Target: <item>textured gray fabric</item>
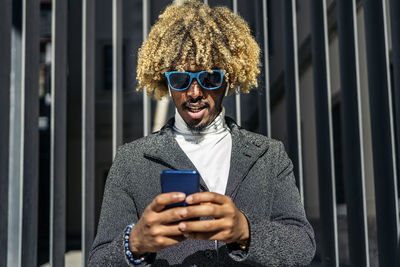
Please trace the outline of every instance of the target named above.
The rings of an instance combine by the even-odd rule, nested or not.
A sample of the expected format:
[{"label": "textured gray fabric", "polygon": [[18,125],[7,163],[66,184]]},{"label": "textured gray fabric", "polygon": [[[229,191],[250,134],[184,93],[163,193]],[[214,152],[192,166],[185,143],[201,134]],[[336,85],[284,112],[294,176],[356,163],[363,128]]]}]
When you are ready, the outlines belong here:
[{"label": "textured gray fabric", "polygon": [[[233,120],[225,118],[232,134],[232,146],[231,165],[226,194],[232,198],[235,204],[247,217],[250,229],[250,245],[248,251],[240,251],[232,245],[211,241],[186,240],[177,245],[166,248],[153,255],[144,265],[163,266],[277,266],[296,266],[308,264],[313,258],[315,250],[314,232],[306,218],[292,171],[293,166],[284,149],[282,143],[258,134],[252,133],[238,127]],[[145,208],[161,190],[159,178],[162,171],[166,169],[195,170],[193,165],[174,139],[172,128],[174,122],[172,118],[161,131],[122,146],[117,154],[107,179],[98,230],[89,259],[89,266],[127,266],[123,244],[123,233],[127,225],[138,220]],[[201,181],[201,190],[207,190],[205,183]]]}]

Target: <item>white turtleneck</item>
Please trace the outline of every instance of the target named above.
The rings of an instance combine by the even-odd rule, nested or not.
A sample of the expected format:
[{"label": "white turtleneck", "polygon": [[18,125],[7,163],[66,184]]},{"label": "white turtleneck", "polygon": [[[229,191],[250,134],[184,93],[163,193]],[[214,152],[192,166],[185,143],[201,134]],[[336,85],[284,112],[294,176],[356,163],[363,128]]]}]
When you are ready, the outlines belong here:
[{"label": "white turtleneck", "polygon": [[225,194],[226,187],[229,173],[232,145],[232,140],[230,131],[225,122],[225,111],[223,107],[222,110],[212,123],[203,130],[199,132],[190,130],[185,122],[176,109],[175,114],[175,122],[174,126],[175,138],[181,148],[186,154],[192,162],[205,182],[209,190],[221,194]]}]

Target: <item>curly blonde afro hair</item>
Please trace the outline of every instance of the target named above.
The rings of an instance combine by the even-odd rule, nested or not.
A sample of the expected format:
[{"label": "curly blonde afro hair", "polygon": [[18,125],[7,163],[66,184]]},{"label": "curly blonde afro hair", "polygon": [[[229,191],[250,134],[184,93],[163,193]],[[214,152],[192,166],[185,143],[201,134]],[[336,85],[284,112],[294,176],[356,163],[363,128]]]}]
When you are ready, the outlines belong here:
[{"label": "curly blonde afro hair", "polygon": [[197,0],[176,0],[173,4],[167,7],[151,30],[147,39],[139,50],[137,71],[138,91],[146,87],[147,94],[159,99],[168,94],[168,88],[164,73],[173,70],[183,71],[188,64],[196,65],[205,70],[220,69],[226,70],[225,79],[230,86],[229,93],[233,92],[235,88],[240,88],[242,92],[248,93],[250,89],[257,86],[257,76],[260,72],[259,67],[260,63],[259,59],[260,49],[252,35],[248,26],[244,19],[234,13],[226,7],[211,8]]}]

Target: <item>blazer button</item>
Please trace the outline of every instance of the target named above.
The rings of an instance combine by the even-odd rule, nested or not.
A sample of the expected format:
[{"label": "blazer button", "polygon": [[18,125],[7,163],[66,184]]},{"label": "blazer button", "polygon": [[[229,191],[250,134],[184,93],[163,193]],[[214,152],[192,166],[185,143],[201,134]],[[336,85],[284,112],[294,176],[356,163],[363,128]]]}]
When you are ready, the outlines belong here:
[{"label": "blazer button", "polygon": [[212,259],[213,257],[213,252],[209,250],[208,249],[205,253],[205,254],[208,259]]}]

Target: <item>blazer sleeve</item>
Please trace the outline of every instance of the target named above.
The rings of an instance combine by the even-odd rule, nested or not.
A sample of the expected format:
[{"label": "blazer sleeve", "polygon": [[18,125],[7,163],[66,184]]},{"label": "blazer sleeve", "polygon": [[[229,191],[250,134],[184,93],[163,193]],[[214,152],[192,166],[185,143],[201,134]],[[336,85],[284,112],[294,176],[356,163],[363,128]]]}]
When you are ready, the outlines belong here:
[{"label": "blazer sleeve", "polygon": [[274,266],[296,266],[309,264],[313,258],[315,253],[315,243],[313,230],[306,218],[304,209],[295,180],[293,173],[293,166],[285,151],[283,144],[279,141],[278,150],[278,159],[275,166],[274,175],[276,179],[273,184],[274,188],[274,195],[272,205],[270,218],[261,218],[255,214],[245,214],[248,220],[250,229],[250,244],[247,252],[240,253],[237,249],[233,250],[228,247],[229,254],[235,261],[239,261],[253,265]]},{"label": "blazer sleeve", "polygon": [[[126,152],[123,146],[117,153],[107,178],[102,205],[100,218],[97,230],[97,234],[90,252],[88,266],[133,266],[127,259],[125,255],[124,242],[124,233],[126,228],[129,224],[137,222],[138,217],[134,201],[124,188],[127,186],[128,167],[126,161]],[[143,262],[140,266],[145,266],[151,264],[148,262]],[[149,261],[155,257],[152,254],[148,259]]]}]

